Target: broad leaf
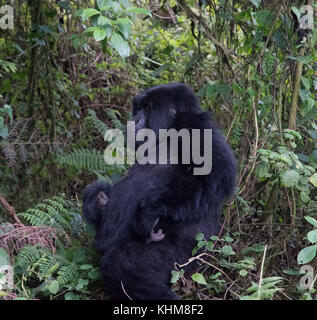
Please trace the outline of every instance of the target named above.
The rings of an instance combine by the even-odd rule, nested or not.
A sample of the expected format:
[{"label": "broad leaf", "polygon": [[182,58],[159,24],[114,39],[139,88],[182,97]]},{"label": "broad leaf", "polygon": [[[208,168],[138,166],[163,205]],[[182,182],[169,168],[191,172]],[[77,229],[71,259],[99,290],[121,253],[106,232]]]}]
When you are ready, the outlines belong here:
[{"label": "broad leaf", "polygon": [[257,9],[261,3],[262,0],[250,0],[256,7]]},{"label": "broad leaf", "polygon": [[256,167],[255,174],[260,180],[264,180],[270,177],[271,177],[271,175],[269,171],[269,167],[268,164],[264,163],[263,163]]},{"label": "broad leaf", "polygon": [[123,58],[128,57],[130,53],[130,48],[128,44],[122,37],[119,33],[115,32],[113,32],[113,33],[110,40],[113,47],[118,51],[119,55]]},{"label": "broad leaf", "polygon": [[112,1],[110,0],[97,0],[97,5],[100,10],[105,10],[105,8],[110,8],[112,4]]},{"label": "broad leaf", "polygon": [[289,187],[294,187],[298,181],[300,177],[298,172],[296,170],[292,169],[284,171],[281,175],[281,181],[284,186]]},{"label": "broad leaf", "polygon": [[317,173],[314,173],[309,179],[310,182],[316,187],[317,187]]},{"label": "broad leaf", "polygon": [[308,231],[307,237],[310,243],[311,242],[313,244],[317,243],[317,229],[313,230],[309,232]]},{"label": "broad leaf", "polygon": [[312,245],[314,246],[310,246],[303,249],[299,252],[297,259],[298,264],[305,264],[310,262],[314,259],[316,255],[317,245]]},{"label": "broad leaf", "polygon": [[98,25],[102,26],[103,25],[107,24],[111,24],[111,20],[110,19],[106,17],[101,15],[98,19]]},{"label": "broad leaf", "polygon": [[198,283],[203,285],[207,285],[207,283],[204,277],[201,273],[196,273],[191,276],[192,280],[193,280]]},{"label": "broad leaf", "polygon": [[309,216],[305,216],[305,220],[311,224],[315,227],[317,228],[317,220]]},{"label": "broad leaf", "polygon": [[90,8],[86,9],[85,9],[82,14],[82,19],[85,20],[95,15],[100,14],[100,12],[98,10]]},{"label": "broad leaf", "polygon": [[261,11],[257,11],[254,16],[255,16],[255,19],[258,25],[267,29],[269,29],[272,25],[274,21],[274,17],[270,11],[266,10],[259,10]]},{"label": "broad leaf", "polygon": [[143,8],[133,7],[131,7],[127,9],[126,12],[129,12],[137,14],[143,14],[147,15],[152,16],[151,14],[152,13],[147,10]]},{"label": "broad leaf", "polygon": [[57,293],[59,290],[59,282],[56,280],[52,281],[48,286],[48,290],[53,294],[57,294]]},{"label": "broad leaf", "polygon": [[105,38],[107,34],[105,30],[100,28],[97,28],[94,32],[93,34],[94,38],[96,41],[100,41],[104,39],[105,39]]},{"label": "broad leaf", "polygon": [[129,36],[131,31],[131,27],[132,23],[130,19],[126,18],[120,18],[116,20],[116,24],[118,25],[120,31],[127,40]]},{"label": "broad leaf", "polygon": [[168,64],[164,64],[162,65],[154,71],[151,75],[152,77],[156,77],[157,76],[161,73],[171,68],[172,66],[172,64],[170,63],[166,63]]}]

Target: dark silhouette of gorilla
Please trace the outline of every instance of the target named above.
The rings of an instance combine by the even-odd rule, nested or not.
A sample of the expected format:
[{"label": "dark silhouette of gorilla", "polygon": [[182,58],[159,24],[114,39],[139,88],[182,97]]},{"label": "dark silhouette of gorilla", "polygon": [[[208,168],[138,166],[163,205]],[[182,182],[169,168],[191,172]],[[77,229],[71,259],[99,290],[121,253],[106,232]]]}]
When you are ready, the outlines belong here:
[{"label": "dark silhouette of gorilla", "polygon": [[[133,115],[136,125],[136,130],[147,128],[153,129],[157,135],[159,129],[212,129],[212,169],[209,175],[193,175],[193,168],[198,167],[192,160],[187,164],[135,164],[124,178],[112,187],[107,182],[96,182],[85,188],[83,195],[83,210],[85,218],[96,226],[96,248],[102,255],[101,268],[107,291],[113,298],[122,299],[152,300],[157,299],[180,299],[171,289],[170,278],[175,262],[184,263],[191,257],[191,253],[196,244],[195,235],[202,232],[206,236],[217,235],[219,231],[219,218],[223,200],[233,194],[236,177],[236,161],[231,150],[218,127],[212,121],[209,113],[203,112],[193,91],[183,84],[174,83],[151,88],[133,99]],[[182,149],[178,147],[180,154]]]}]

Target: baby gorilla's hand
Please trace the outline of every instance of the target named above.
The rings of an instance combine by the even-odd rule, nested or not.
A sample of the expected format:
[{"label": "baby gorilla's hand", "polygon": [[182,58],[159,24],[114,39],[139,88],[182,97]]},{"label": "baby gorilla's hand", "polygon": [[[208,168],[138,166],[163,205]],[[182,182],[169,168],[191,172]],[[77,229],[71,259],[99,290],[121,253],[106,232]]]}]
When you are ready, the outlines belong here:
[{"label": "baby gorilla's hand", "polygon": [[146,243],[154,242],[158,242],[163,240],[165,238],[165,234],[164,234],[162,229],[158,229],[157,231],[154,230],[157,224],[158,224],[159,218],[157,218],[154,224],[151,232],[150,239],[147,240]]}]

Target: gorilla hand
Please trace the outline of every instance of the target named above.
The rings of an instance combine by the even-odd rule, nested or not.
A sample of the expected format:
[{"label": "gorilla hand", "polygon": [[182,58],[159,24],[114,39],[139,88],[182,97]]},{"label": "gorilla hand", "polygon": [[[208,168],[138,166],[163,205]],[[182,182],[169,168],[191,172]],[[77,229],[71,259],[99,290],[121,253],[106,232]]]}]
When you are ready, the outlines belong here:
[{"label": "gorilla hand", "polygon": [[150,239],[147,240],[146,243],[154,242],[158,242],[163,240],[165,238],[165,234],[164,234],[162,229],[157,229],[159,230],[155,231],[155,228],[159,221],[159,218],[157,218],[153,226],[153,228],[151,234]]}]

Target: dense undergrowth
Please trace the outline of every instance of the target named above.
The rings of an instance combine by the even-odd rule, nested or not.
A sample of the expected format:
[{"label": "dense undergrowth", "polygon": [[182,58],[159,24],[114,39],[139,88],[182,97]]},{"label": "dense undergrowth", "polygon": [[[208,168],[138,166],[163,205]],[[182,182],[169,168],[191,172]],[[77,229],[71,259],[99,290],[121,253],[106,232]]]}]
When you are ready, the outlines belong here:
[{"label": "dense undergrowth", "polygon": [[[312,2],[302,1],[158,1],[130,1],[137,9],[129,10],[129,1],[68,1],[15,1],[14,30],[0,30],[0,299],[104,299],[97,256],[93,249],[93,230],[81,218],[81,194],[83,187],[97,178],[115,182],[127,171],[126,166],[107,166],[103,160],[104,142],[103,135],[107,128],[122,128],[131,114],[131,97],[148,87],[174,81],[187,83],[198,93],[204,110],[210,110],[221,125],[239,161],[239,174],[235,197],[224,207],[222,234],[207,240],[202,234],[197,235],[197,248],[193,248],[193,260],[199,260],[202,266],[190,277],[184,278],[181,265],[176,265],[170,277],[175,289],[183,299],[316,299],[317,199],[317,184],[316,29],[300,29],[301,7]],[[101,20],[95,20],[93,11],[108,3],[110,7]],[[7,290],[7,274],[14,271],[14,288]],[[205,253],[196,255],[200,248],[205,248]],[[1,0],[0,7],[8,2]]]}]

